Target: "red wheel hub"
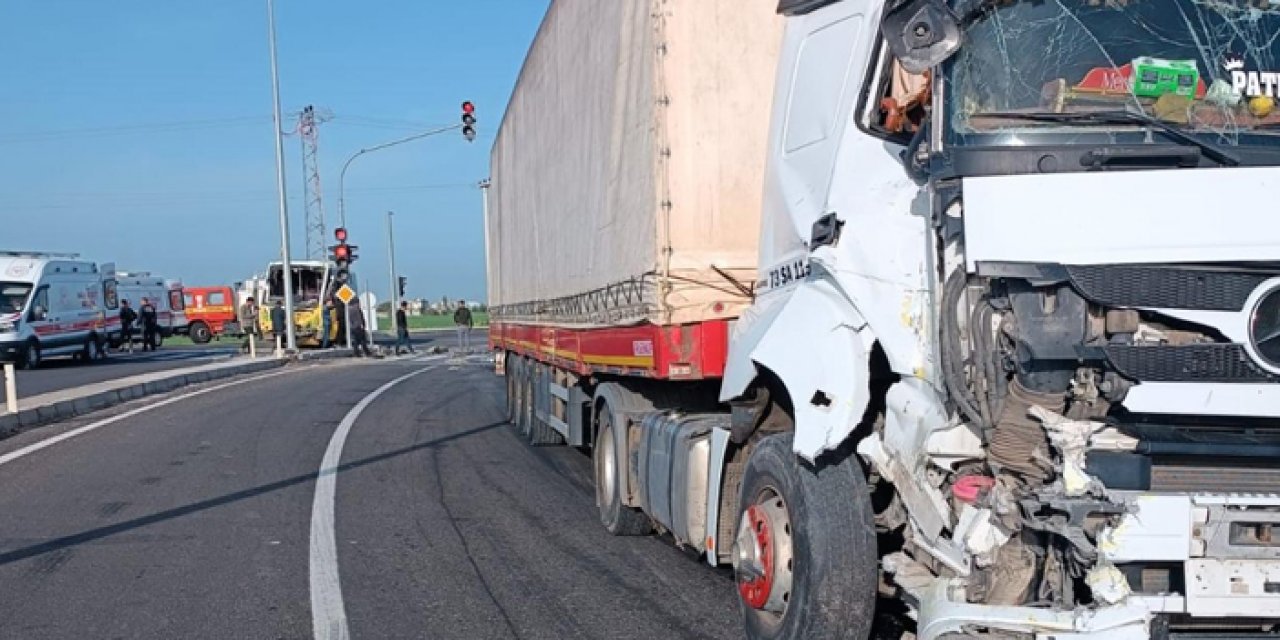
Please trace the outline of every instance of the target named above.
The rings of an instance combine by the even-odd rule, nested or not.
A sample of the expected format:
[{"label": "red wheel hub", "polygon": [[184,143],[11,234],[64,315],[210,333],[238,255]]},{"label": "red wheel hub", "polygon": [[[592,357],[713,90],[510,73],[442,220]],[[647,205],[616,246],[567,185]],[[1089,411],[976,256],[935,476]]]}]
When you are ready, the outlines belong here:
[{"label": "red wheel hub", "polygon": [[738,575],[738,587],[743,601],[755,609],[763,609],[768,601],[774,585],[774,544],[769,517],[759,505],[751,505],[744,515],[754,542],[754,548],[749,550],[754,571],[757,575],[749,577],[751,572],[739,570]]}]

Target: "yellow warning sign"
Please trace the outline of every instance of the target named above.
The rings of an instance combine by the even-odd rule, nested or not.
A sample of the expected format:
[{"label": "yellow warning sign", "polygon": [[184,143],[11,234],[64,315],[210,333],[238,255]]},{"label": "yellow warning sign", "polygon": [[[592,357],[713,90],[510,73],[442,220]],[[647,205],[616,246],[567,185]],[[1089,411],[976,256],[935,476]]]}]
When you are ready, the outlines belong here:
[{"label": "yellow warning sign", "polygon": [[355,298],[357,294],[349,285],[343,284],[337,291],[335,296],[345,304],[349,304],[351,300]]}]

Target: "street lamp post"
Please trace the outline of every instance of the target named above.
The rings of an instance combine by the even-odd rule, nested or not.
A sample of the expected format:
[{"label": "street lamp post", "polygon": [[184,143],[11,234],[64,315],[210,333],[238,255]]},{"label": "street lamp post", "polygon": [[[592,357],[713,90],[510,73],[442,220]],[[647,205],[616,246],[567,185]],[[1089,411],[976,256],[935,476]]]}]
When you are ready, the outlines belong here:
[{"label": "street lamp post", "polygon": [[370,147],[361,149],[347,159],[340,173],[339,192],[339,226],[346,227],[345,208],[345,175],[350,165],[358,158],[369,153],[435,135],[462,128],[464,124],[458,124],[439,128],[416,134]]},{"label": "street lamp post", "polygon": [[274,0],[267,0],[270,57],[273,92],[273,118],[278,196],[279,221],[281,233],[282,276],[286,323],[286,346],[291,351],[296,349],[296,336],[294,324],[294,308],[289,230],[286,191],[279,82],[276,49],[276,40],[274,10]]}]

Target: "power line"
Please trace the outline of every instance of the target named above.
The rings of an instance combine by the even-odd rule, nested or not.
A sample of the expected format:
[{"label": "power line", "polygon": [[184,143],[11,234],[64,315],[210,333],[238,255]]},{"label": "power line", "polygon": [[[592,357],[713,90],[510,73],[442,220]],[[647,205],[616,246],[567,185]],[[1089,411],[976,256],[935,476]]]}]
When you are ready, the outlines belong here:
[{"label": "power line", "polygon": [[39,131],[0,135],[0,142],[9,143],[55,140],[67,138],[99,137],[136,134],[141,133],[167,133],[206,129],[227,128],[260,124],[271,119],[270,116],[240,116],[214,119],[130,124],[94,127]]}]

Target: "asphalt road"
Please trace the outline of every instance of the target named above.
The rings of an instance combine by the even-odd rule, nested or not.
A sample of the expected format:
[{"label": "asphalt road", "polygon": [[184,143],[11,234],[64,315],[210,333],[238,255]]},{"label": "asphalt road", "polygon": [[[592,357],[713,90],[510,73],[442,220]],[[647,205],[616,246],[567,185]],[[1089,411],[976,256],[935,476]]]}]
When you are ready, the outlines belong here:
[{"label": "asphalt road", "polygon": [[[519,441],[504,420],[503,387],[482,355],[463,363],[425,355],[416,360],[328,361],[285,369],[122,419],[13,460],[5,456],[61,432],[145,405],[147,400],[69,423],[27,432],[0,443],[0,636],[22,638],[313,638],[312,613],[345,617],[352,638],[740,638],[731,577],[684,554],[661,538],[613,538],[600,527],[592,497],[590,460],[575,448],[532,448]],[[316,530],[336,548],[335,587],[340,607],[312,607],[313,598],[332,603],[333,592],[312,574],[317,562]],[[316,477],[334,434],[349,428],[335,472]],[[318,487],[333,482],[333,529],[320,528]],[[371,399],[357,419],[340,426],[353,407],[386,383],[428,367]]]}]

